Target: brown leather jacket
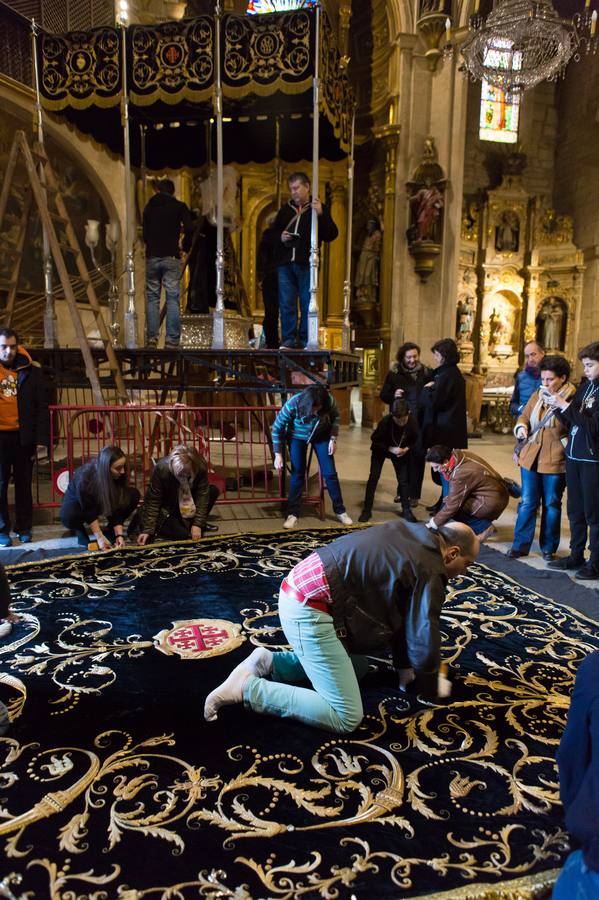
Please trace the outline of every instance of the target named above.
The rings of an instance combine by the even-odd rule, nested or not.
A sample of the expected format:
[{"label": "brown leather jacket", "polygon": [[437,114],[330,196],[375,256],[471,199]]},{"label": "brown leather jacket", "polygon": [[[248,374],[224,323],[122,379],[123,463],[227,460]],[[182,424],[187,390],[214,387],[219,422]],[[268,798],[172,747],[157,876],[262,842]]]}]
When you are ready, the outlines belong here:
[{"label": "brown leather jacket", "polygon": [[443,525],[453,518],[457,512],[461,511],[476,518],[496,520],[509,503],[509,496],[501,475],[484,460],[470,451],[455,449],[453,453],[457,460],[456,464],[449,477],[449,491],[442,508],[433,518],[434,524],[438,527]]},{"label": "brown leather jacket", "polygon": [[[540,429],[534,436],[531,441],[523,446],[520,452],[519,463],[522,468],[529,470],[533,469],[542,474],[560,474],[565,472],[565,451],[560,439],[568,434],[568,428],[557,415],[549,420],[548,425]],[[516,433],[517,428],[523,424],[530,435],[531,430],[530,419],[535,406],[539,398],[538,389],[532,395],[518,418],[514,431]],[[575,387],[568,382],[560,389],[560,395],[567,399],[575,393]],[[549,408],[543,405],[540,412],[540,419],[547,413]]]}]

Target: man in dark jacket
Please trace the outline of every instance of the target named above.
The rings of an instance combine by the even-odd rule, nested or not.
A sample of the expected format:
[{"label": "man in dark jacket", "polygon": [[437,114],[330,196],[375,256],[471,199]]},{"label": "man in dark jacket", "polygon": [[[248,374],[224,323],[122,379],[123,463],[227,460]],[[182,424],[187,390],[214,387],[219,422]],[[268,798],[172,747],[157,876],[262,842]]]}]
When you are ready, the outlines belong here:
[{"label": "man in dark jacket", "polygon": [[524,348],[524,354],[525,364],[524,368],[516,373],[514,389],[511,397],[509,406],[511,414],[516,417],[520,415],[532,395],[541,385],[541,374],[539,366],[545,354],[544,348],[535,341],[529,341]]},{"label": "man in dark jacket", "polygon": [[[397,351],[395,364],[387,375],[379,397],[391,407],[394,399],[403,399],[407,401],[410,411],[412,422],[419,428],[421,423],[422,413],[419,402],[423,387],[433,379],[432,370],[420,363],[420,347],[412,342],[405,342]],[[418,446],[408,456],[409,495],[413,506],[417,506],[420,498],[425,466],[424,455]],[[396,502],[400,502],[401,498],[400,486],[398,482]]]},{"label": "man in dark jacket", "polygon": [[189,238],[193,229],[191,214],[187,206],[174,197],[174,183],[169,179],[154,182],[155,195],[146,205],[143,215],[143,235],[146,246],[146,345],[151,348],[157,347],[160,325],[160,293],[163,285],[166,293],[166,336],[165,349],[177,349],[180,341],[180,287],[181,271],[179,242],[182,229]]},{"label": "man in dark jacket", "polygon": [[[416,690],[432,698],[450,693],[439,677],[441,636],[439,623],[448,578],[463,574],[479,553],[479,541],[468,526],[455,522],[433,534],[423,525],[397,521],[350,533],[317,550],[292,569],[280,586],[279,615],[283,630],[292,650],[274,653],[260,647],[232,671],[227,680],[208,695],[203,713],[208,721],[215,720],[221,706],[242,702],[251,710],[291,718],[338,733],[353,731],[360,723],[364,713],[357,679],[368,669],[364,656],[349,655],[376,652],[390,645],[395,664],[400,670],[400,688],[415,680]],[[309,679],[313,689],[297,686]]]},{"label": "man in dark jacket", "polygon": [[396,474],[399,494],[402,507],[402,517],[407,521],[416,522],[411,509],[408,487],[408,460],[418,439],[418,430],[406,401],[398,398],[392,402],[391,413],[383,418],[371,436],[371,456],[370,471],[366,489],[363,510],[359,518],[360,523],[370,521],[376,489],[385,460],[391,460]]},{"label": "man in dark jacket", "polygon": [[[317,198],[311,198],[309,179],[305,173],[297,172],[289,175],[288,182],[291,198],[279,211],[272,227],[279,240],[278,263],[278,281],[282,347],[294,348],[298,339],[300,348],[306,346],[308,338],[308,312],[310,300],[310,261],[312,209],[316,210],[318,221],[318,241],[332,242],[338,235],[338,230],[327,207]],[[297,307],[298,297],[300,308],[299,336]]]},{"label": "man in dark jacket", "polygon": [[33,511],[32,482],[33,465],[37,448],[48,447],[50,426],[48,406],[49,388],[44,382],[39,366],[35,365],[26,350],[18,344],[18,334],[11,328],[0,329],[0,546],[5,547],[12,545],[10,534],[11,527],[7,495],[9,482],[12,476],[15,489],[15,527],[19,540],[23,543],[30,543]]},{"label": "man in dark jacket", "polygon": [[599,651],[594,651],[582,662],[578,670],[565,730],[560,743],[557,755],[561,799],[564,807],[566,827],[573,840],[573,849],[565,862],[552,894],[553,900],[570,900],[574,898],[590,898],[599,896]]}]

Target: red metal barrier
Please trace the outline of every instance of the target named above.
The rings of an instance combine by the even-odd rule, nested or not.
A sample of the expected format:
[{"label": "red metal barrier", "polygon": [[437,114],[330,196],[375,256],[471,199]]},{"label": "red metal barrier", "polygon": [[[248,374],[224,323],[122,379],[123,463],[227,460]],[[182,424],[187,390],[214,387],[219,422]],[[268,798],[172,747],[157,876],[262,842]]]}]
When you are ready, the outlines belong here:
[{"label": "red metal barrier", "polygon": [[[282,503],[286,498],[284,473],[274,471],[270,428],[280,408],[273,406],[254,407],[124,406],[92,406],[64,405],[51,407],[51,458],[45,472],[43,463],[37,463],[34,496],[38,507],[59,507],[63,497],[56,484],[58,474],[66,469],[70,472],[97,456],[104,446],[111,444],[120,446],[129,459],[129,480],[144,496],[155,463],[178,444],[193,445],[207,461],[211,479],[221,490],[219,504]],[[320,517],[324,519],[324,493],[321,475],[318,469],[318,492],[310,495],[307,488],[303,501],[314,506]]]}]

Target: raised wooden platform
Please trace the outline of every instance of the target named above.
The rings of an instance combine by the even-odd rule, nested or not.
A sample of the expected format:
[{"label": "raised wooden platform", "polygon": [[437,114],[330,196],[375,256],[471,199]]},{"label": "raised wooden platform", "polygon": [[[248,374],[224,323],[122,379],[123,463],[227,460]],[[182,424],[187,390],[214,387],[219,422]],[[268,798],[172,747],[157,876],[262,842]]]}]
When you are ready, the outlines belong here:
[{"label": "raised wooden platform", "polygon": [[[227,392],[250,391],[260,393],[279,393],[285,395],[299,390],[312,380],[324,380],[330,389],[350,387],[358,384],[360,356],[324,349],[316,351],[294,350],[161,350],[143,348],[115,350],[127,388],[133,390],[158,389],[182,392],[193,390]],[[75,349],[56,349],[34,348],[29,351],[35,360],[53,372],[56,388],[89,388],[80,350]],[[101,386],[107,389],[115,387],[109,371],[105,352],[99,349],[92,351],[100,373]]]}]

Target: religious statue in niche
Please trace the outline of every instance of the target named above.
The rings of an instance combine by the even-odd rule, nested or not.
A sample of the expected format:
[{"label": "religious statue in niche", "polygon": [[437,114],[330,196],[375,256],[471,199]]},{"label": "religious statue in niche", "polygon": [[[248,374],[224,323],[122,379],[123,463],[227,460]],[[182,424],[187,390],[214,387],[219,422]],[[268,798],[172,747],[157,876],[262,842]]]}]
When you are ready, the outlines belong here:
[{"label": "religious statue in niche", "polygon": [[495,249],[499,252],[517,252],[519,248],[519,238],[520,224],[518,216],[515,212],[507,210],[502,213],[495,229]]},{"label": "religious statue in niche", "polygon": [[543,301],[536,318],[537,333],[535,338],[548,350],[556,350],[563,351],[565,347],[567,316],[567,309],[564,301],[552,295]]},{"label": "religious statue in niche", "polygon": [[494,307],[489,320],[489,345],[500,346],[511,346],[511,340],[512,330],[510,322],[504,310],[500,307]]},{"label": "religious statue in niche", "polygon": [[415,260],[415,268],[424,283],[433,271],[436,257],[440,254],[442,249],[444,194],[446,179],[443,170],[436,160],[436,151],[433,136],[425,139],[423,155],[408,184],[410,221],[406,234],[409,251]]},{"label": "religious statue in niche", "polygon": [[456,333],[456,341],[460,346],[471,342],[474,320],[474,316],[475,306],[473,298],[465,294],[458,302],[457,310]]},{"label": "religious statue in niche", "polygon": [[412,213],[413,224],[411,228],[411,238],[416,241],[423,241],[427,240],[436,242],[438,238],[437,233],[437,225],[444,205],[443,196],[437,187],[431,183],[423,187],[410,197],[410,205]]},{"label": "religious statue in niche", "polygon": [[380,260],[382,241],[382,233],[379,220],[371,217],[367,222],[365,236],[362,243],[356,269],[355,279],[356,301],[357,305],[370,304],[378,303]]}]

